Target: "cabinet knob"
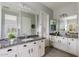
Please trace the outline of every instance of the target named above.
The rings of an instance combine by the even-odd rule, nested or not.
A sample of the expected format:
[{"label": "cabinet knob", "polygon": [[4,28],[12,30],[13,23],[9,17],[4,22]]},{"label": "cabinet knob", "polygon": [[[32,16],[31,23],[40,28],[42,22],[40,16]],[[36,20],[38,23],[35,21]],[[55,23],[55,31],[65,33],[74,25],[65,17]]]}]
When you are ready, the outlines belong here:
[{"label": "cabinet knob", "polygon": [[7,52],[12,51],[12,49],[8,49]]},{"label": "cabinet knob", "polygon": [[24,45],[25,48],[27,45]]},{"label": "cabinet knob", "polygon": [[36,42],[33,43],[36,44]]},{"label": "cabinet knob", "polygon": [[17,57],[17,54],[15,54],[15,57]]}]

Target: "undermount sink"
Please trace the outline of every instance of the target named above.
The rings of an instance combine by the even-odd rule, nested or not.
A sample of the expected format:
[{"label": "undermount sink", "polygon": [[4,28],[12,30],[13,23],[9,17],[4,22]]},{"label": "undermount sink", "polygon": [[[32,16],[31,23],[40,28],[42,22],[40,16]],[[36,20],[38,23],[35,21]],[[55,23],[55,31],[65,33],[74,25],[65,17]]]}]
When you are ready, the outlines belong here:
[{"label": "undermount sink", "polygon": [[33,38],[32,38],[28,38],[30,39],[24,39],[21,41],[27,42],[25,41],[34,40]]}]

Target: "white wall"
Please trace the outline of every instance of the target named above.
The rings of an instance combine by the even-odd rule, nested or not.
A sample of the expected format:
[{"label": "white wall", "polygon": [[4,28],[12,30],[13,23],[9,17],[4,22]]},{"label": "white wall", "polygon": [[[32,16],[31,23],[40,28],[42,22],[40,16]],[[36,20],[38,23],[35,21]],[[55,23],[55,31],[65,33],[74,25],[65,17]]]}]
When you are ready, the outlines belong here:
[{"label": "white wall", "polygon": [[[50,19],[52,19],[53,18],[53,11],[51,9],[40,3],[39,2],[23,2],[23,5],[24,5],[24,9],[26,12],[30,12],[30,13],[39,13],[40,11],[43,11],[50,15]],[[6,5],[6,6],[9,6],[11,8],[13,7],[13,8],[16,8],[18,10],[23,7],[22,4],[18,2],[13,3],[13,2],[8,2],[8,3],[7,2],[3,2],[2,5]],[[12,5],[10,6],[10,5]],[[19,7],[21,7],[19,8]],[[25,9],[27,9],[25,10]],[[15,7],[16,6],[16,7]],[[22,9],[23,10],[23,9]],[[26,10],[27,10],[27,11]]]},{"label": "white wall", "polygon": [[0,38],[1,36],[1,5],[0,7]]},{"label": "white wall", "polygon": [[77,14],[77,3],[72,3],[74,4],[69,4],[57,9],[52,10],[54,11],[54,18],[60,17],[58,16],[64,13],[68,13],[66,14],[71,15]]},{"label": "white wall", "polygon": [[32,8],[34,8],[32,9],[36,11],[37,9],[37,12],[42,11],[43,11],[48,14],[49,14],[49,18],[52,19],[53,19],[53,11],[49,8],[38,2],[26,2],[26,6],[27,5]]}]

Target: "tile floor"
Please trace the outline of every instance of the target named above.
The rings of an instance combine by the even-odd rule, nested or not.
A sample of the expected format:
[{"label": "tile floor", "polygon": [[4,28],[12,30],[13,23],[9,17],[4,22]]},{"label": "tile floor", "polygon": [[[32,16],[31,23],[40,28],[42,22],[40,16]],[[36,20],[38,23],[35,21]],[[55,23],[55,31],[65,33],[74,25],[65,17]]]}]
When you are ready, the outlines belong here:
[{"label": "tile floor", "polygon": [[46,50],[46,52],[44,57],[77,57],[75,56],[65,52],[52,47],[47,47]]}]

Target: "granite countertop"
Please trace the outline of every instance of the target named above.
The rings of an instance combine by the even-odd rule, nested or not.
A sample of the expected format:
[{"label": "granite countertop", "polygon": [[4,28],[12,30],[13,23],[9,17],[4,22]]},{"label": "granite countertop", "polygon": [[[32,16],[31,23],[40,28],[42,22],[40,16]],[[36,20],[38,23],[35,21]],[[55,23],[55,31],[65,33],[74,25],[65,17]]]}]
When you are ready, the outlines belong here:
[{"label": "granite countertop", "polygon": [[50,35],[53,36],[58,36],[67,38],[71,38],[78,39],[78,36],[74,37],[72,37],[65,35]]},{"label": "granite countertop", "polygon": [[68,36],[64,35],[66,36],[60,35],[59,34],[60,37],[71,38],[78,39],[78,37],[72,37]]},{"label": "granite countertop", "polygon": [[[21,38],[17,39],[15,39],[13,43],[14,44],[10,44],[10,41],[3,39],[4,40],[0,40],[0,44],[2,44],[2,48],[1,46],[0,49],[6,48],[17,45],[27,43],[40,40],[46,39],[42,37],[43,38],[37,37],[30,37],[28,38],[26,37],[24,38],[19,39]],[[26,41],[22,41],[22,40],[26,40]],[[28,39],[29,40],[27,40],[27,39]],[[33,40],[30,40],[31,39]]]},{"label": "granite countertop", "polygon": [[69,38],[73,38],[78,39],[78,33],[64,33],[56,32],[54,33],[49,33],[50,35],[63,37]]}]

